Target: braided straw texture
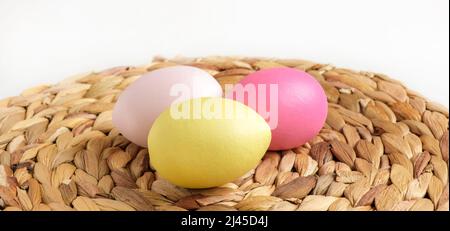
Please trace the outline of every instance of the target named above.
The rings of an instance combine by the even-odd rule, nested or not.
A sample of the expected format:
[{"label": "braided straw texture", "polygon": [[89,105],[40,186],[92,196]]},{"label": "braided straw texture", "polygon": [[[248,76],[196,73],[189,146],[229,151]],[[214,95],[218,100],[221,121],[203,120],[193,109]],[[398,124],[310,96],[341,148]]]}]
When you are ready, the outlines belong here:
[{"label": "braided straw texture", "polygon": [[[99,72],[93,72],[73,77],[53,86],[43,85],[26,90],[19,96],[0,100],[0,210],[87,210],[94,211],[117,210],[284,210],[292,211],[383,210],[409,211],[426,210],[449,210],[448,159],[449,152],[448,109],[428,101],[417,93],[407,89],[399,82],[381,74],[368,72],[359,72],[301,60],[290,60],[222,57],[164,59],[156,57],[150,65],[135,67],[117,67]],[[329,114],[325,125],[318,136],[303,146],[281,152],[267,152],[257,168],[231,183],[215,188],[199,190],[184,189],[173,185],[158,176],[150,165],[147,150],[129,142],[112,125],[111,116],[114,103],[122,90],[144,73],[159,68],[178,64],[192,65],[204,69],[215,77],[221,84],[235,83],[248,74],[260,69],[283,66],[306,70],[321,83],[327,94],[329,105]]]}]

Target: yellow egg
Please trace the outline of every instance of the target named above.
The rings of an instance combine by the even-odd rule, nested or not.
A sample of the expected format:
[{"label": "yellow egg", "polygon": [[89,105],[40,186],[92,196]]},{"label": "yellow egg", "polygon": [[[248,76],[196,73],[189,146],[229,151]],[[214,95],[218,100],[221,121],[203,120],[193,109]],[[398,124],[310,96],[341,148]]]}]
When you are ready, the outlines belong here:
[{"label": "yellow egg", "polygon": [[236,179],[248,172],[258,164],[270,144],[271,136],[270,127],[263,118],[252,109],[238,102],[223,98],[197,98],[175,104],[160,115],[155,121],[149,133],[148,140],[150,159],[152,165],[161,177],[176,185],[188,188],[205,188],[223,185]]}]

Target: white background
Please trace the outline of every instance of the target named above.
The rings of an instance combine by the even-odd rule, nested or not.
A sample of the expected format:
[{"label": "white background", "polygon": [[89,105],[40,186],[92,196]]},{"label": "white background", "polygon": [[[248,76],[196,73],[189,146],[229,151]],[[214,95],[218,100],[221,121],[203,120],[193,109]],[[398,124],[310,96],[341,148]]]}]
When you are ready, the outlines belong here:
[{"label": "white background", "polygon": [[449,0],[313,0],[307,1],[289,0],[169,0],[153,1],[125,0],[121,1],[107,0],[0,0],[0,98],[18,94],[25,88],[44,83],[55,83],[71,75],[118,65],[138,65],[148,63],[154,55],[172,56],[237,55],[300,58],[356,69],[382,72],[402,81],[411,88],[448,107],[449,103]]}]

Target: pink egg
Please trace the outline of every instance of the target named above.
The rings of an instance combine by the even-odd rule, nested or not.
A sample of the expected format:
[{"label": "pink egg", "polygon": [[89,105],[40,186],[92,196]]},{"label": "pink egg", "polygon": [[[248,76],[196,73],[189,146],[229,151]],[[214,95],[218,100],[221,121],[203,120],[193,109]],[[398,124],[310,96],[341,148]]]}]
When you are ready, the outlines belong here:
[{"label": "pink egg", "polygon": [[112,121],[116,128],[129,140],[143,147],[147,147],[147,137],[150,129],[155,119],[167,108],[174,102],[179,102],[193,98],[208,97],[222,97],[222,89],[219,83],[208,73],[198,68],[187,66],[174,66],[156,70],[143,75],[124,90],[119,97],[115,105],[112,116]]},{"label": "pink egg", "polygon": [[284,150],[297,147],[307,142],[317,135],[324,124],[327,116],[328,107],[327,98],[324,91],[319,82],[306,72],[290,68],[272,68],[254,72],[246,77],[233,87],[232,91],[226,90],[227,96],[234,99],[242,102],[257,111],[270,125],[272,132],[272,139],[269,150]]}]

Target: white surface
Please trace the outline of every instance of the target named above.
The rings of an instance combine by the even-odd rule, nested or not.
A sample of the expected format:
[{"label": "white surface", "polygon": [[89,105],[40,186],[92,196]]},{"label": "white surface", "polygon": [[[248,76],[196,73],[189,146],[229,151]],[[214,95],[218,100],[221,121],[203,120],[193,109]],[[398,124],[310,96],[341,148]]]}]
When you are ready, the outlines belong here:
[{"label": "white surface", "polygon": [[25,88],[44,83],[54,83],[74,74],[120,65],[138,65],[147,63],[155,55],[174,56],[233,55],[266,56],[301,58],[356,69],[382,72],[402,81],[408,86],[435,101],[449,106],[449,0],[375,0],[371,1],[349,0],[329,0],[299,1],[275,0],[271,1],[255,0],[171,0],[151,1],[125,0],[121,1],[103,0],[80,0],[76,1],[44,0],[0,0],[0,98],[18,94]]}]

